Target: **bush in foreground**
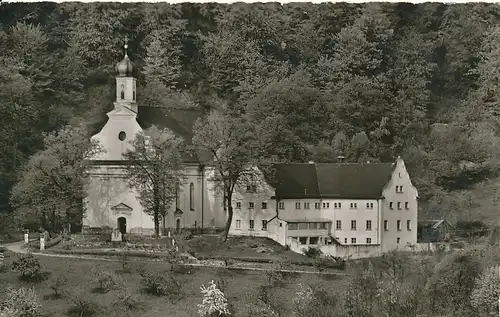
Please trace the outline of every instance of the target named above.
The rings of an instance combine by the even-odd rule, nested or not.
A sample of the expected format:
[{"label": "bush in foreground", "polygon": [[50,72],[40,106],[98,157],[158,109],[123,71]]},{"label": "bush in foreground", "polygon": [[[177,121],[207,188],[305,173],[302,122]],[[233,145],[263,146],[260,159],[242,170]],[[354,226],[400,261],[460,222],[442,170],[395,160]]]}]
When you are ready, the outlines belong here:
[{"label": "bush in foreground", "polygon": [[217,286],[213,280],[212,280],[206,288],[203,284],[201,287],[201,292],[203,295],[203,299],[202,304],[198,304],[199,309],[198,312],[200,317],[222,317],[229,316],[230,312],[228,306],[227,300],[224,294]]},{"label": "bush in foreground", "polygon": [[28,254],[23,254],[18,257],[11,265],[12,270],[19,273],[19,279],[26,281],[40,281],[43,277],[42,267],[38,259],[30,253],[26,253]]},{"label": "bush in foreground", "polygon": [[39,317],[43,316],[42,311],[42,306],[40,302],[38,297],[35,292],[34,289],[20,288],[17,289],[9,287],[7,290],[7,297],[0,311],[0,317]]}]

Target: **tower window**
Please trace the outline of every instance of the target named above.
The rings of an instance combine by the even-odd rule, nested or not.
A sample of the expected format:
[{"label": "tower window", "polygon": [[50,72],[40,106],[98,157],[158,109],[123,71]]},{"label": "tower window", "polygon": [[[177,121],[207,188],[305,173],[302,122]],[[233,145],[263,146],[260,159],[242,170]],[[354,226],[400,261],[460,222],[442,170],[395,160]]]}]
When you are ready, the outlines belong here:
[{"label": "tower window", "polygon": [[125,94],[123,90],[121,92],[121,98],[122,100],[125,99]]},{"label": "tower window", "polygon": [[120,141],[124,141],[126,138],[126,133],[124,131],[120,131],[122,132],[119,132],[118,137]]},{"label": "tower window", "polygon": [[133,100],[136,100],[136,93],[137,92],[133,91]]}]

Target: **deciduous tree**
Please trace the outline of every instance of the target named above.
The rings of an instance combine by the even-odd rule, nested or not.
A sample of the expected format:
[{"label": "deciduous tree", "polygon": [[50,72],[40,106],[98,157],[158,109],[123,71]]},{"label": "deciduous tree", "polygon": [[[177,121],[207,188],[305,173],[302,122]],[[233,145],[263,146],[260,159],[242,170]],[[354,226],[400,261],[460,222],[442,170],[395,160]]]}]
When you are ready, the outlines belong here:
[{"label": "deciduous tree", "polygon": [[124,158],[130,161],[127,169],[129,178],[129,185],[138,191],[138,198],[146,213],[153,217],[155,228],[155,233],[158,238],[160,227],[160,218],[163,218],[163,231],[165,231],[165,217],[172,203],[175,199],[178,186],[182,179],[181,175],[183,164],[181,150],[182,140],[176,136],[170,131],[165,129],[161,130],[154,126],[138,134],[132,142],[133,149],[128,151],[124,154]]}]

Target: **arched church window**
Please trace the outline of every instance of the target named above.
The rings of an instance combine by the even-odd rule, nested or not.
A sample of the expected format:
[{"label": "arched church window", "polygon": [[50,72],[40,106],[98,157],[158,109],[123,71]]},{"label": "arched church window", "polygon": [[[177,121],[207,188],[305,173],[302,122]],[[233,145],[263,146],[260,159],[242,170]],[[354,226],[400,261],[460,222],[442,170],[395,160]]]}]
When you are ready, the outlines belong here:
[{"label": "arched church window", "polygon": [[136,100],[136,93],[134,89],[133,94],[133,100]]},{"label": "arched church window", "polygon": [[176,195],[176,208],[180,208],[180,184],[178,183],[176,183],[175,193]]},{"label": "arched church window", "polygon": [[125,94],[123,90],[121,92],[121,99],[123,100],[125,98]]},{"label": "arched church window", "polygon": [[194,184],[192,183],[190,183],[189,195],[190,203],[190,210],[194,211]]}]

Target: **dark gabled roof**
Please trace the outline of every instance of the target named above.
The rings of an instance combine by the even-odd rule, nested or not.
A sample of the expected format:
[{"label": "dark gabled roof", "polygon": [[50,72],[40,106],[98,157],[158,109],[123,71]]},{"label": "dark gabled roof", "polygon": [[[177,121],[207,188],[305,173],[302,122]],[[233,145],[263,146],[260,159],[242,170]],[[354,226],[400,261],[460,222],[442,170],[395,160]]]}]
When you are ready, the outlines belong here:
[{"label": "dark gabled roof", "polygon": [[352,163],[343,164],[333,163],[307,163],[299,164],[295,163],[293,164],[276,164],[276,196],[280,199],[327,198],[352,199],[376,199],[381,197],[383,189],[389,180],[395,165],[391,163],[368,163],[364,164]]},{"label": "dark gabled roof", "polygon": [[[183,155],[185,163],[196,163],[201,160],[188,151],[187,147],[191,145],[193,134],[193,127],[197,119],[203,115],[202,111],[194,109],[171,109],[158,107],[138,106],[137,121],[143,130],[149,128],[153,125],[161,129],[165,128],[171,131],[175,134],[183,139],[187,149]],[[99,116],[100,119],[98,120],[90,126],[91,136],[96,134],[104,127],[108,119],[104,113]],[[205,161],[209,160],[208,155],[204,154],[201,161]]]},{"label": "dark gabled roof", "polygon": [[193,136],[193,127],[197,119],[202,116],[202,111],[191,109],[171,109],[156,107],[139,106],[138,111],[137,120],[140,126],[144,129],[150,128],[153,125],[159,128],[165,128],[173,132],[178,136],[183,138],[186,144],[190,144]]},{"label": "dark gabled roof", "polygon": [[418,224],[420,226],[423,228],[429,228],[436,229],[441,226],[443,225],[447,226],[452,227],[446,220],[422,220],[424,221],[419,221]]}]

